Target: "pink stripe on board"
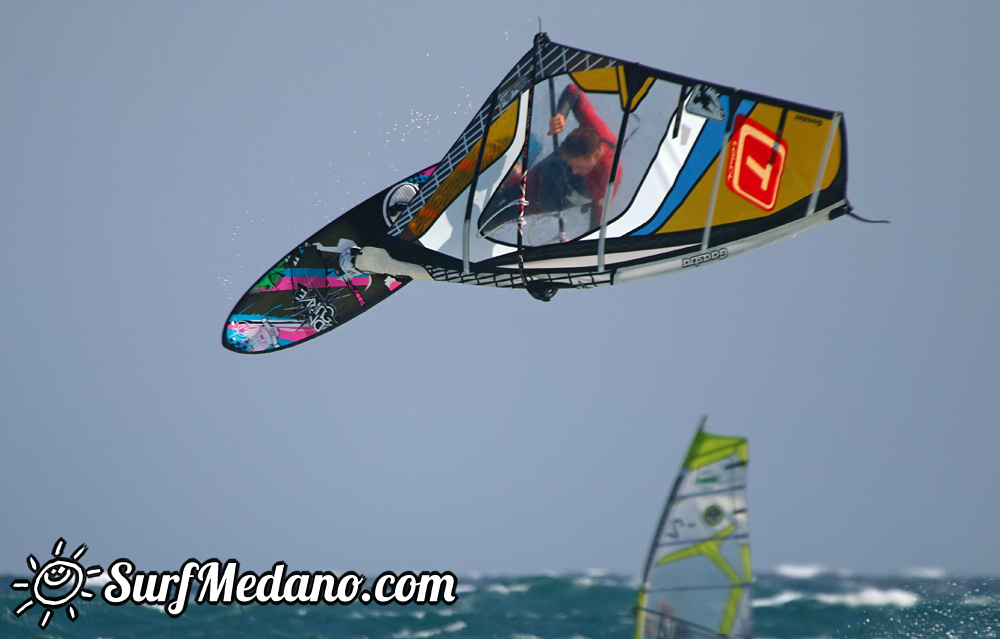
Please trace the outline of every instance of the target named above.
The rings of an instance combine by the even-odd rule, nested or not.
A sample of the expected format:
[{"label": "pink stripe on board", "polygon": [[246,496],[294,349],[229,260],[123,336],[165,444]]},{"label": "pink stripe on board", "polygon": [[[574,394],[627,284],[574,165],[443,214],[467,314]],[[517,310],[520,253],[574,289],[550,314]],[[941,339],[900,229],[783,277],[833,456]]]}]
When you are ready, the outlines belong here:
[{"label": "pink stripe on board", "polygon": [[[282,277],[274,286],[266,288],[269,290],[292,290],[298,287],[299,284],[306,284],[314,288],[333,288],[346,287],[347,283],[343,279],[336,277],[325,277],[321,276],[311,277],[305,277],[297,276],[293,278],[289,277]],[[352,279],[352,284],[356,287],[362,287],[370,285],[370,276],[358,276]]]},{"label": "pink stripe on board", "polygon": [[317,333],[318,332],[309,327],[296,328],[298,329],[282,328],[278,328],[279,338],[281,339],[295,342],[300,341]]}]

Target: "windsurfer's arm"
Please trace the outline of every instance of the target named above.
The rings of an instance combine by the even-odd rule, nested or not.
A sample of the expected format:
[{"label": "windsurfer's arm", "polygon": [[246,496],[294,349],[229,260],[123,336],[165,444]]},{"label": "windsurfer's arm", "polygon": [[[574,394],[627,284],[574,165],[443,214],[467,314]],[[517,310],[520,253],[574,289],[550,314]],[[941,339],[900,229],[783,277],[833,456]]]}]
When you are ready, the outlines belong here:
[{"label": "windsurfer's arm", "polygon": [[560,133],[565,129],[566,118],[571,110],[582,127],[590,127],[596,130],[600,139],[613,147],[616,145],[616,136],[601,118],[586,94],[574,84],[569,84],[563,91],[560,96],[556,113],[550,121],[549,135]]},{"label": "windsurfer's arm", "polygon": [[550,120],[548,135],[554,135],[563,132],[565,128],[566,119],[570,111],[574,108],[580,94],[579,89],[574,85],[570,83],[563,91],[560,96],[558,103],[557,111]]},{"label": "windsurfer's arm", "polygon": [[548,135],[555,135],[561,133],[565,128],[565,123],[566,117],[563,115],[558,113],[550,119],[550,123]]}]

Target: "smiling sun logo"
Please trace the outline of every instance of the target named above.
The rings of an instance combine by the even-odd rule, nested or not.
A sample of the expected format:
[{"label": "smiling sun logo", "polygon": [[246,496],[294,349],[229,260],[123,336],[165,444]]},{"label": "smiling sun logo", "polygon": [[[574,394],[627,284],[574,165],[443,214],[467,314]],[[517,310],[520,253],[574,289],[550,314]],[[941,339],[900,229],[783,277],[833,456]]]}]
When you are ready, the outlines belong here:
[{"label": "smiling sun logo", "polygon": [[28,567],[34,575],[30,581],[18,580],[11,583],[10,587],[14,590],[30,590],[31,595],[14,610],[14,614],[19,617],[37,603],[45,609],[38,624],[41,629],[46,628],[55,610],[64,607],[70,620],[74,622],[79,614],[71,602],[78,596],[88,601],[94,597],[94,593],[84,588],[87,578],[100,576],[103,571],[99,566],[84,568],[79,560],[85,553],[88,547],[82,543],[68,559],[61,556],[65,546],[65,540],[61,538],[56,542],[52,552],[53,558],[40,567],[37,558],[29,554],[27,558]]}]

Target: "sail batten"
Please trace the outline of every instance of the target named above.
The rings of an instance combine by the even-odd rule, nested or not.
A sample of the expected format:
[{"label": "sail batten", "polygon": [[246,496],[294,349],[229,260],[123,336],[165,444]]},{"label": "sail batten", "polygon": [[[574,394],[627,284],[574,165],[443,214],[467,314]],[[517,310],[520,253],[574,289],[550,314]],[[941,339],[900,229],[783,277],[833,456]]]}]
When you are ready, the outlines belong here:
[{"label": "sail batten", "polygon": [[719,585],[688,586],[666,587],[650,589],[646,592],[651,593],[682,592],[701,590],[709,590],[724,587],[728,589],[735,588],[750,588],[751,584],[747,583],[735,584],[721,584],[721,581]]},{"label": "sail batten", "polygon": [[[655,548],[662,548],[680,545],[688,545],[694,543],[699,543],[713,540],[715,537],[708,537],[700,539],[695,539],[680,541],[676,541],[664,542],[656,544]],[[734,534],[727,537],[730,539],[748,539],[750,535],[746,534],[738,535]]]},{"label": "sail batten", "polygon": [[[747,487],[744,485],[729,488],[716,490],[710,490],[696,493],[694,492],[675,495],[675,501],[679,501],[698,496],[704,496],[719,493],[724,493],[734,489],[737,490],[742,490]],[[739,468],[739,465],[735,465],[731,468]]]}]

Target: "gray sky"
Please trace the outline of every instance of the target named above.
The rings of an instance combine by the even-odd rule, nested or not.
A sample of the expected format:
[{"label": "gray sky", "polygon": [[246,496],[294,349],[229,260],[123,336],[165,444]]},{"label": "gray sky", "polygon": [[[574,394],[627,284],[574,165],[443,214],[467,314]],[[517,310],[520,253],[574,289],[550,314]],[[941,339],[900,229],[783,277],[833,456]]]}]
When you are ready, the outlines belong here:
[{"label": "gray sky", "polygon": [[[999,271],[992,254],[1000,229],[995,199],[1000,5],[994,2],[558,2],[448,3],[218,2],[18,2],[0,1],[0,263],[6,276],[0,463],[0,572],[25,572],[25,555],[47,556],[57,538],[88,545],[91,565],[128,557],[142,570],[174,570],[187,558],[235,558],[256,569],[283,559],[295,570],[441,570],[513,573],[596,568],[638,574],[666,494],[700,414],[709,413],[709,430],[751,438],[750,504],[756,569],[792,563],[879,573],[931,566],[967,573],[1000,571],[997,458],[1000,405]],[[685,273],[617,287],[563,293],[544,305],[520,291],[420,282],[330,335],[278,354],[246,357],[223,350],[219,334],[235,299],[290,248],[367,196],[440,158],[504,74],[530,46],[539,19],[554,41],[704,79],[844,112],[848,134],[850,199],[860,214],[893,222],[872,227],[845,218],[745,256]]]}]

